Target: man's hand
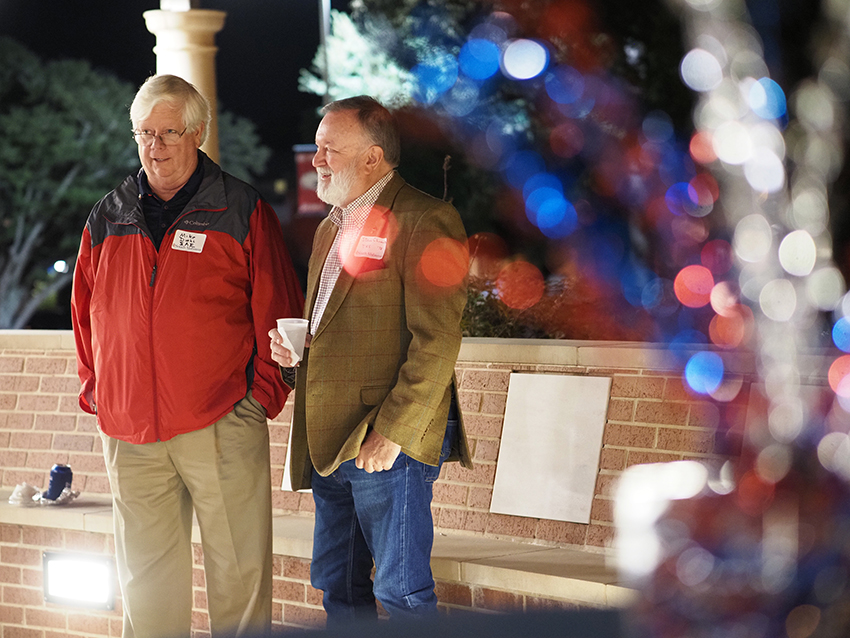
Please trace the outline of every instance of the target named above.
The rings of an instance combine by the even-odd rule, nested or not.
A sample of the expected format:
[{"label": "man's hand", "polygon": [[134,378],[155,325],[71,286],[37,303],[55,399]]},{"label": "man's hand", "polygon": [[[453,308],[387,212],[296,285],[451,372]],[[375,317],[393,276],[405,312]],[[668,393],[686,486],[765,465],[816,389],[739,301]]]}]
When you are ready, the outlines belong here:
[{"label": "man's hand", "polygon": [[360,451],[355,460],[355,464],[357,468],[365,470],[367,473],[378,472],[391,469],[401,450],[401,446],[393,442],[376,431],[372,430],[367,436],[361,446]]},{"label": "man's hand", "polygon": [[294,351],[284,346],[283,341],[276,328],[272,328],[268,334],[271,340],[271,358],[282,367],[287,368],[295,367],[297,364],[297,356]]}]

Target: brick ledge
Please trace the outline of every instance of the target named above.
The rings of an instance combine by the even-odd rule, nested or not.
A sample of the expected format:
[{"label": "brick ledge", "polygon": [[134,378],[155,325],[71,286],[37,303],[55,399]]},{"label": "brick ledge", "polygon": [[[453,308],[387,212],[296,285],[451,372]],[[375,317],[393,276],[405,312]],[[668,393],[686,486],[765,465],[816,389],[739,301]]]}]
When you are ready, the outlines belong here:
[{"label": "brick ledge", "polygon": [[[432,568],[436,580],[496,589],[524,595],[567,600],[579,605],[598,608],[625,607],[633,601],[634,591],[618,583],[617,574],[607,555],[579,550],[546,547],[515,542],[437,532],[432,555]],[[102,494],[84,494],[68,505],[24,507],[12,505],[8,502],[12,489],[0,489],[0,524],[46,527],[109,534],[113,534],[111,496]],[[274,554],[309,560],[312,549],[313,517],[277,514],[274,518]],[[193,542],[201,542],[197,526],[193,532]]]}]

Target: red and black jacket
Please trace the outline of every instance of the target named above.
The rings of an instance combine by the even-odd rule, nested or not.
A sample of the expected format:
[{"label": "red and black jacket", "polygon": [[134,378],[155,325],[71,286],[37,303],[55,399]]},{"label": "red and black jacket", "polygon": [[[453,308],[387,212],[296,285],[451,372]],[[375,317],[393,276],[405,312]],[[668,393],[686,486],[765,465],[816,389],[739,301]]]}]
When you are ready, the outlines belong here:
[{"label": "red and black jacket", "polygon": [[198,191],[168,230],[158,252],[150,239],[140,202],[137,176],[131,176],[94,206],[84,230],[75,269],[72,302],[72,315],[81,383],[80,404],[84,411],[97,414],[99,428],[108,436],[134,443],[161,441],[209,426],[231,410],[250,388],[271,419],[281,411],[289,390],[282,382],[278,366],[271,358],[267,334],[279,317],[302,317],[303,297],[275,213],[252,187],[225,173],[203,153],[204,176]]}]

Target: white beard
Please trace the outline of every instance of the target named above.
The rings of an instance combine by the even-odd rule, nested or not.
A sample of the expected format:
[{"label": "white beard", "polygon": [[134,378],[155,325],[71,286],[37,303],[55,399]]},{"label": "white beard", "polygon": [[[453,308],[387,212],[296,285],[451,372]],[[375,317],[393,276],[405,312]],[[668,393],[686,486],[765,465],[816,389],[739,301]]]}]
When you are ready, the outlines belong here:
[{"label": "white beard", "polygon": [[352,161],[343,169],[330,174],[330,179],[321,179],[321,171],[319,181],[317,187],[317,195],[324,202],[342,208],[351,201],[349,196],[353,185],[357,177],[357,169],[356,162]]}]

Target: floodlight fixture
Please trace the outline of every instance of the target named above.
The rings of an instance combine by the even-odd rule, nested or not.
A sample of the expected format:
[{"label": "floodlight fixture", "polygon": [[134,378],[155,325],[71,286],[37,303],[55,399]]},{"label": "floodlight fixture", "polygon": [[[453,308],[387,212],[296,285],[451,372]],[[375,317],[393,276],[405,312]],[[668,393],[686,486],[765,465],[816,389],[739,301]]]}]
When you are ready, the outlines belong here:
[{"label": "floodlight fixture", "polygon": [[114,559],[108,556],[66,552],[48,552],[43,552],[43,570],[44,598],[46,602],[92,609],[113,610],[115,603],[115,568]]}]

